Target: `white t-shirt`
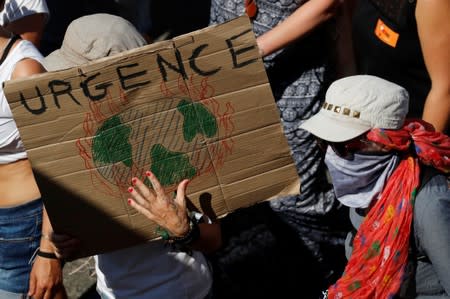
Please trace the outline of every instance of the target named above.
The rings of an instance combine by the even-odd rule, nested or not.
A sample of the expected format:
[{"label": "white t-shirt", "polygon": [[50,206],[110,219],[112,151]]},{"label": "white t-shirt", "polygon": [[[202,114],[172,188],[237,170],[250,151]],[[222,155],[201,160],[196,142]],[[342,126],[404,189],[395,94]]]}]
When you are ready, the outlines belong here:
[{"label": "white t-shirt", "polygon": [[[0,164],[7,164],[27,157],[23,144],[20,138],[19,132],[14,119],[2,87],[0,87]],[[10,79],[17,62],[26,58],[32,58],[42,64],[44,58],[31,42],[22,39],[14,48],[13,47],[4,62],[0,66],[0,84]]]},{"label": "white t-shirt", "polygon": [[9,23],[19,19],[26,16],[38,13],[42,13],[46,14],[48,19],[49,14],[49,10],[47,4],[45,0],[6,0],[4,5],[4,9],[0,13],[0,25],[5,26]]},{"label": "white t-shirt", "polygon": [[103,299],[202,299],[208,295],[212,285],[212,274],[208,263],[202,253],[193,251],[192,255],[182,252],[174,251],[162,241],[153,241],[144,244],[95,256],[97,277],[97,290]]}]

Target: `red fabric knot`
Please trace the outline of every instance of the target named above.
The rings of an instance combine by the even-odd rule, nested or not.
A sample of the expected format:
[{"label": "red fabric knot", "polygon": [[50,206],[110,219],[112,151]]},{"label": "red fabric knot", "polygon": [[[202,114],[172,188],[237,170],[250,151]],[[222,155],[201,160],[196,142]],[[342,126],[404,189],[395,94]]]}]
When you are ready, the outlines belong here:
[{"label": "red fabric knot", "polygon": [[402,284],[404,271],[407,262],[414,201],[419,184],[420,170],[419,162],[432,166],[439,170],[448,173],[450,169],[450,138],[444,134],[434,130],[433,126],[421,120],[412,119],[406,121],[403,127],[398,130],[373,129],[367,133],[367,139],[382,144],[391,149],[404,152],[403,158],[387,182],[380,196],[368,213],[356,234],[353,243],[353,251],[345,269],[343,276],[332,286],[328,290],[328,298],[333,299],[341,298],[378,299],[394,298]]}]

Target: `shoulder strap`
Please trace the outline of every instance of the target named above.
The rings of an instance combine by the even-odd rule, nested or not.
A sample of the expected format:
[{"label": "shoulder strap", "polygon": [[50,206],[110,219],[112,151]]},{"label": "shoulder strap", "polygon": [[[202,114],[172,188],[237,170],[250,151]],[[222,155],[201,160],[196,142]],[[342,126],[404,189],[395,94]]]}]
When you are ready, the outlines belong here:
[{"label": "shoulder strap", "polygon": [[7,44],[0,59],[0,65],[2,64],[8,55],[12,47],[17,40],[20,39],[20,36],[16,34],[14,34],[10,39]]}]

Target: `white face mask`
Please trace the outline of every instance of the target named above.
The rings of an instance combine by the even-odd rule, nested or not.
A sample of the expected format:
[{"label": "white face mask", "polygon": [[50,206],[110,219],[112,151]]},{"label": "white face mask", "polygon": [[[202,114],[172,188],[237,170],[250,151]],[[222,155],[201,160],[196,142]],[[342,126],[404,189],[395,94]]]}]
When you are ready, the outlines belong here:
[{"label": "white face mask", "polygon": [[365,208],[369,206],[372,200],[376,199],[383,189],[386,181],[392,173],[399,161],[399,157],[393,153],[389,153],[384,155],[373,155],[359,154],[355,153],[352,160],[348,160],[340,157],[329,147],[325,156],[325,161],[331,176],[336,196],[341,203],[349,207],[358,208]]}]

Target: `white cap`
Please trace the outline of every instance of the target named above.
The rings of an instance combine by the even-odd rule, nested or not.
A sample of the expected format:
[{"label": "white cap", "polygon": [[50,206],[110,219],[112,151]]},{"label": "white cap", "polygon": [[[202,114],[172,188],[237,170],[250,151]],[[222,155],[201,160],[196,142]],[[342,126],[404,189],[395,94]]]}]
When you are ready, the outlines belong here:
[{"label": "white cap", "polygon": [[403,87],[378,77],[367,75],[357,75],[340,79],[332,83],[326,92],[325,101],[320,111],[302,124],[299,127],[308,131],[320,138],[332,142],[342,142],[350,140],[373,128],[394,129],[401,129],[408,111],[409,99],[408,93]]}]

